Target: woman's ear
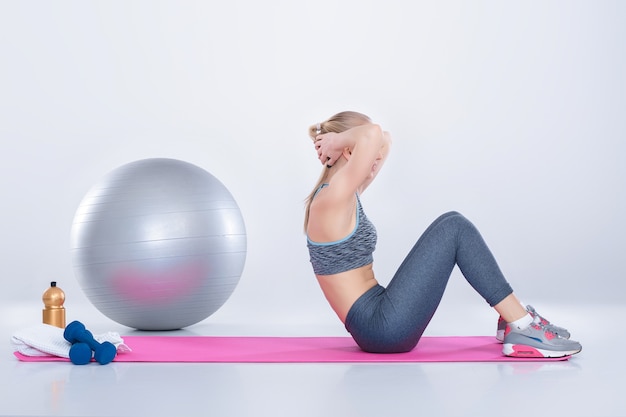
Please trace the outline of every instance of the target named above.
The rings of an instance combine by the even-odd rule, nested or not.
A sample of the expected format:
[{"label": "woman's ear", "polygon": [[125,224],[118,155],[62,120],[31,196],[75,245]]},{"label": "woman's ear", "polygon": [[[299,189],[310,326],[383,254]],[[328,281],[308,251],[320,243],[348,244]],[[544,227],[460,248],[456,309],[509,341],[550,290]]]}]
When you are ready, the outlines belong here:
[{"label": "woman's ear", "polygon": [[352,152],[350,148],[347,147],[343,150],[342,154],[346,160],[349,160]]}]

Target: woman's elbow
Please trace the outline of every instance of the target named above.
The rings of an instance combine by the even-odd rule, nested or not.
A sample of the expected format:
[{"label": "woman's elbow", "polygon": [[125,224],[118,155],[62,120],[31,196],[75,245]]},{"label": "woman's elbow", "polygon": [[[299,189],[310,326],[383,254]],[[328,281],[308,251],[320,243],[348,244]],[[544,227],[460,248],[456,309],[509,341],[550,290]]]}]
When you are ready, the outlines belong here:
[{"label": "woman's elbow", "polygon": [[369,124],[365,126],[367,126],[366,136],[373,140],[379,141],[382,142],[385,138],[385,133],[380,125],[371,123],[373,124]]}]

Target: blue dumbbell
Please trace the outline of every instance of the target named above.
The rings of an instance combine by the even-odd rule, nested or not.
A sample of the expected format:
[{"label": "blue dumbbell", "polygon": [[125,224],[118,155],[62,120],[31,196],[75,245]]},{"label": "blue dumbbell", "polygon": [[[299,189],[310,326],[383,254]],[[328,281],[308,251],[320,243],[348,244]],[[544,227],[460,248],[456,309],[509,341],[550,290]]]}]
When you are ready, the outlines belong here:
[{"label": "blue dumbbell", "polygon": [[[107,364],[115,358],[117,351],[116,346],[109,342],[100,343],[95,340],[91,332],[79,321],[73,321],[64,329],[64,338],[73,345],[70,349],[70,358],[74,364],[87,364],[91,359],[91,351],[94,351],[94,359],[102,365]],[[89,353],[87,353],[87,346],[89,349]]]},{"label": "blue dumbbell", "polygon": [[72,363],[76,365],[83,365],[87,364],[91,361],[93,353],[92,349],[90,348],[88,344],[81,342],[77,342],[72,345],[69,352],[69,356]]}]

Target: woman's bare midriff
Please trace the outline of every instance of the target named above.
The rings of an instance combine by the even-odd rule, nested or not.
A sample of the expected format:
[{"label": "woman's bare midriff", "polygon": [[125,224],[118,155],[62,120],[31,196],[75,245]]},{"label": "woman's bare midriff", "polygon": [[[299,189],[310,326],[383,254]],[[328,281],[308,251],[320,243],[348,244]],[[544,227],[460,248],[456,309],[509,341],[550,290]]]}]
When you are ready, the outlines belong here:
[{"label": "woman's bare midriff", "polygon": [[337,274],[331,275],[317,275],[318,282],[326,298],[333,309],[342,322],[345,322],[348,312],[356,300],[367,291],[377,284],[371,263],[362,267]]}]

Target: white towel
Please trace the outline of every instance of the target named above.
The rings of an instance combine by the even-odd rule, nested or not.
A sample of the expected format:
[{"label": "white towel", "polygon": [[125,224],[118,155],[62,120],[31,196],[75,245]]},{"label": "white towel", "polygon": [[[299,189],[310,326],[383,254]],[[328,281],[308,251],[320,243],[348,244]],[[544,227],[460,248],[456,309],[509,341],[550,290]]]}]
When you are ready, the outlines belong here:
[{"label": "white towel", "polygon": [[[65,340],[63,336],[64,329],[42,323],[15,332],[11,339],[15,351],[27,356],[50,356],[50,355],[69,358],[69,352],[72,344]],[[100,343],[107,341],[111,342],[116,346],[118,353],[131,351],[117,332],[108,332],[100,335],[94,335],[94,339]]]}]

